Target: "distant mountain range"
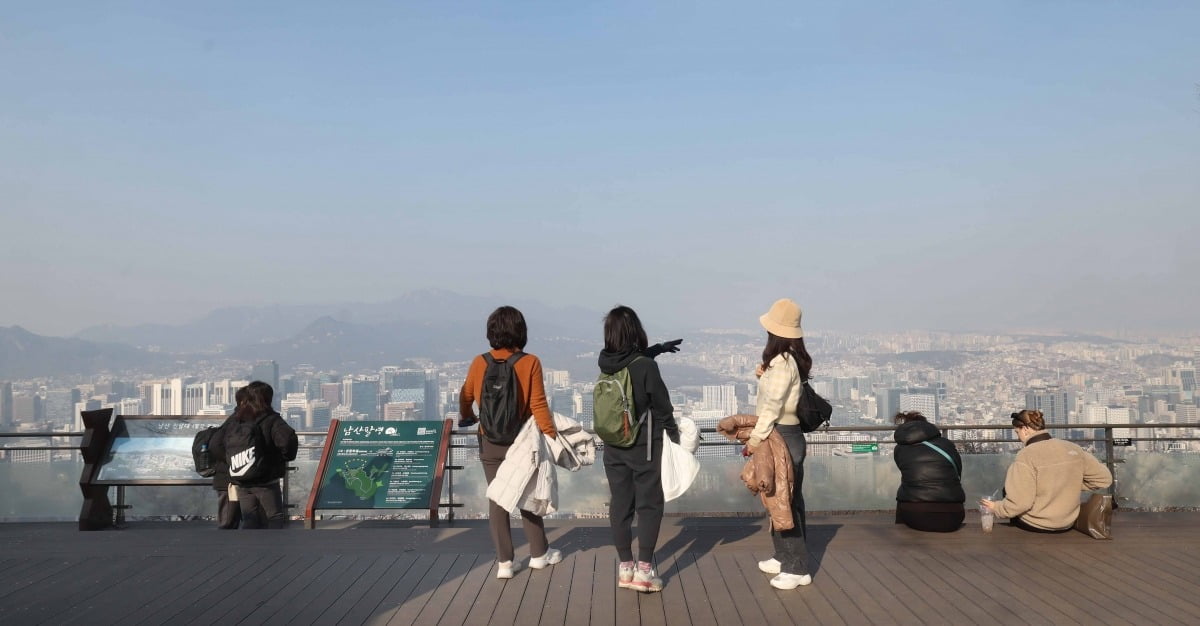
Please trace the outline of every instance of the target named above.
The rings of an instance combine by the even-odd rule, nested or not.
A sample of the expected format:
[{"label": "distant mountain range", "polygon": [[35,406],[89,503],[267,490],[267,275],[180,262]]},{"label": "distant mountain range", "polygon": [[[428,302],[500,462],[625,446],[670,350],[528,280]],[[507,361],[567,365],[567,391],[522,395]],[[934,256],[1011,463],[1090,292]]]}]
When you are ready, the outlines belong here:
[{"label": "distant mountain range", "polygon": [[88,375],[100,372],[129,369],[158,368],[168,364],[173,360],[169,355],[153,353],[125,345],[92,342],[74,338],[61,338],[36,335],[18,326],[0,327],[0,379],[24,379],[48,376],[79,375]]},{"label": "distant mountain range", "polygon": [[[436,361],[466,360],[487,348],[485,325],[487,315],[498,305],[495,299],[462,295],[443,290],[422,290],[383,303],[366,303],[220,308],[194,322],[180,325],[93,326],[70,338],[42,337],[18,327],[0,328],[0,379],[19,379],[46,376],[95,374],[103,371],[134,370],[153,371],[203,359],[276,360],[284,370],[303,362],[322,369],[349,371],[375,368],[412,358],[426,358]],[[603,313],[579,308],[552,308],[536,302],[512,301],[525,315],[531,329],[531,343],[547,361],[574,360],[578,354],[599,348]]]}]

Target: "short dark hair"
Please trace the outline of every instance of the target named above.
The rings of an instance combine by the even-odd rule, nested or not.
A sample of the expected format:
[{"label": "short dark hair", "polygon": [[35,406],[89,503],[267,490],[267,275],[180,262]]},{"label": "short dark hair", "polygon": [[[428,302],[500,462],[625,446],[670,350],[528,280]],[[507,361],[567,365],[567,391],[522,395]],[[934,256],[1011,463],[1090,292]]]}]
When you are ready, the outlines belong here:
[{"label": "short dark hair", "polygon": [[508,349],[523,350],[527,343],[528,332],[525,320],[522,313],[514,307],[505,305],[497,308],[488,317],[486,326],[487,338],[492,349]]},{"label": "short dark hair", "polygon": [[784,338],[768,332],[768,338],[762,354],[762,366],[763,370],[769,369],[771,361],[778,355],[785,353],[790,354],[796,364],[802,379],[807,381],[811,375],[812,359],[806,349],[803,338]]},{"label": "short dark hair", "polygon": [[617,304],[606,316],[604,320],[604,350],[613,353],[624,352],[635,348],[638,352],[645,351],[648,345],[647,335],[635,311],[629,307]]},{"label": "short dark hair", "polygon": [[895,424],[899,425],[914,421],[919,421],[926,422],[927,420],[923,414],[917,411],[910,411],[906,412],[900,412],[896,413],[893,419]]}]

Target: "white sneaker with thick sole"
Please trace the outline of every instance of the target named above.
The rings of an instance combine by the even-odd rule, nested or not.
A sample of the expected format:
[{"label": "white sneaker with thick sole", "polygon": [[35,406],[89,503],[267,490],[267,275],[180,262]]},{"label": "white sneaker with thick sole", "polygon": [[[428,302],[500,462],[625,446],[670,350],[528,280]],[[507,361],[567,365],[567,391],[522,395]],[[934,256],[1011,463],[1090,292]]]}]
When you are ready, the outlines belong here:
[{"label": "white sneaker with thick sole", "polygon": [[774,558],[758,562],[758,568],[764,573],[773,575],[781,573],[781,562]]},{"label": "white sneaker with thick sole", "polygon": [[561,551],[550,547],[543,556],[530,558],[529,567],[535,569],[542,569],[548,566],[556,564],[562,561],[563,557]]},{"label": "white sneaker with thick sole", "polygon": [[513,578],[517,568],[514,565],[513,561],[497,562],[497,579],[509,579]]},{"label": "white sneaker with thick sole", "polygon": [[812,581],[811,576],[807,574],[803,575],[780,573],[771,579],[770,583],[772,587],[784,590],[791,590],[801,586],[809,585]]}]

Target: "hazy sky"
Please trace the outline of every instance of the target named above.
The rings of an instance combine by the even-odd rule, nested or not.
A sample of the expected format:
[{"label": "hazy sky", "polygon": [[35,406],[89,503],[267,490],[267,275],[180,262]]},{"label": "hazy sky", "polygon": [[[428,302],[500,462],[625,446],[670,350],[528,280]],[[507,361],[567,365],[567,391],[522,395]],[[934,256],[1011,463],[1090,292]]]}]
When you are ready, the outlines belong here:
[{"label": "hazy sky", "polygon": [[831,7],[833,3],[637,2],[37,2],[6,2],[0,20],[0,323],[61,336],[98,323],[182,323],[223,305],[387,300],[415,288],[438,287],[469,294],[524,297],[603,310],[618,301],[675,324],[751,327],[773,299],[789,295],[804,305],[806,327],[841,329],[1198,329],[1200,238],[1200,2],[877,2]]}]

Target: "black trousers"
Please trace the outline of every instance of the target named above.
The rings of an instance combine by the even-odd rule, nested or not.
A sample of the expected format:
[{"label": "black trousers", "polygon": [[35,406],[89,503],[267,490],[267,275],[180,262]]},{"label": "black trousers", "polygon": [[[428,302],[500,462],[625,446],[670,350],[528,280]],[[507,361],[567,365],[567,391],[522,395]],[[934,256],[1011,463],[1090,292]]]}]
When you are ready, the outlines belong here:
[{"label": "black trousers", "polygon": [[218,490],[218,511],[217,520],[219,529],[237,529],[241,521],[241,512],[239,502],[229,500],[227,489]]},{"label": "black trousers", "polygon": [[630,448],[625,449],[604,445],[604,465],[610,491],[610,508],[609,517],[615,547],[622,562],[634,560],[632,549],[633,532],[632,527],[635,515],[637,519],[638,561],[652,562],[662,521],[665,505],[661,474],[662,434],[658,432],[652,442],[651,460],[647,461],[647,444],[644,440]]},{"label": "black trousers", "polygon": [[[489,525],[491,534],[497,553],[497,560],[501,562],[514,560],[514,553],[509,512],[489,499]],[[548,549],[548,542],[545,532],[543,518],[529,511],[520,510],[531,558],[545,555]],[[486,481],[489,486],[494,479],[498,469],[505,457],[510,446],[493,443],[480,436],[480,460],[483,466]]]},{"label": "black trousers", "polygon": [[965,511],[962,503],[929,503],[897,502],[896,517],[896,523],[902,523],[915,530],[926,532],[953,532],[958,530],[962,527],[965,516]]},{"label": "black trousers", "polygon": [[281,487],[277,480],[265,486],[245,487],[237,487],[238,499],[242,520],[242,529],[281,529],[286,527],[288,519],[283,506]]},{"label": "black trousers", "polygon": [[783,439],[791,456],[794,475],[794,485],[792,495],[792,510],[794,521],[794,528],[787,530],[773,532],[772,536],[775,553],[774,558],[780,562],[782,573],[802,575],[809,573],[807,559],[805,506],[802,489],[804,471],[803,466],[806,455],[806,441],[800,425],[776,425],[775,430]]}]

